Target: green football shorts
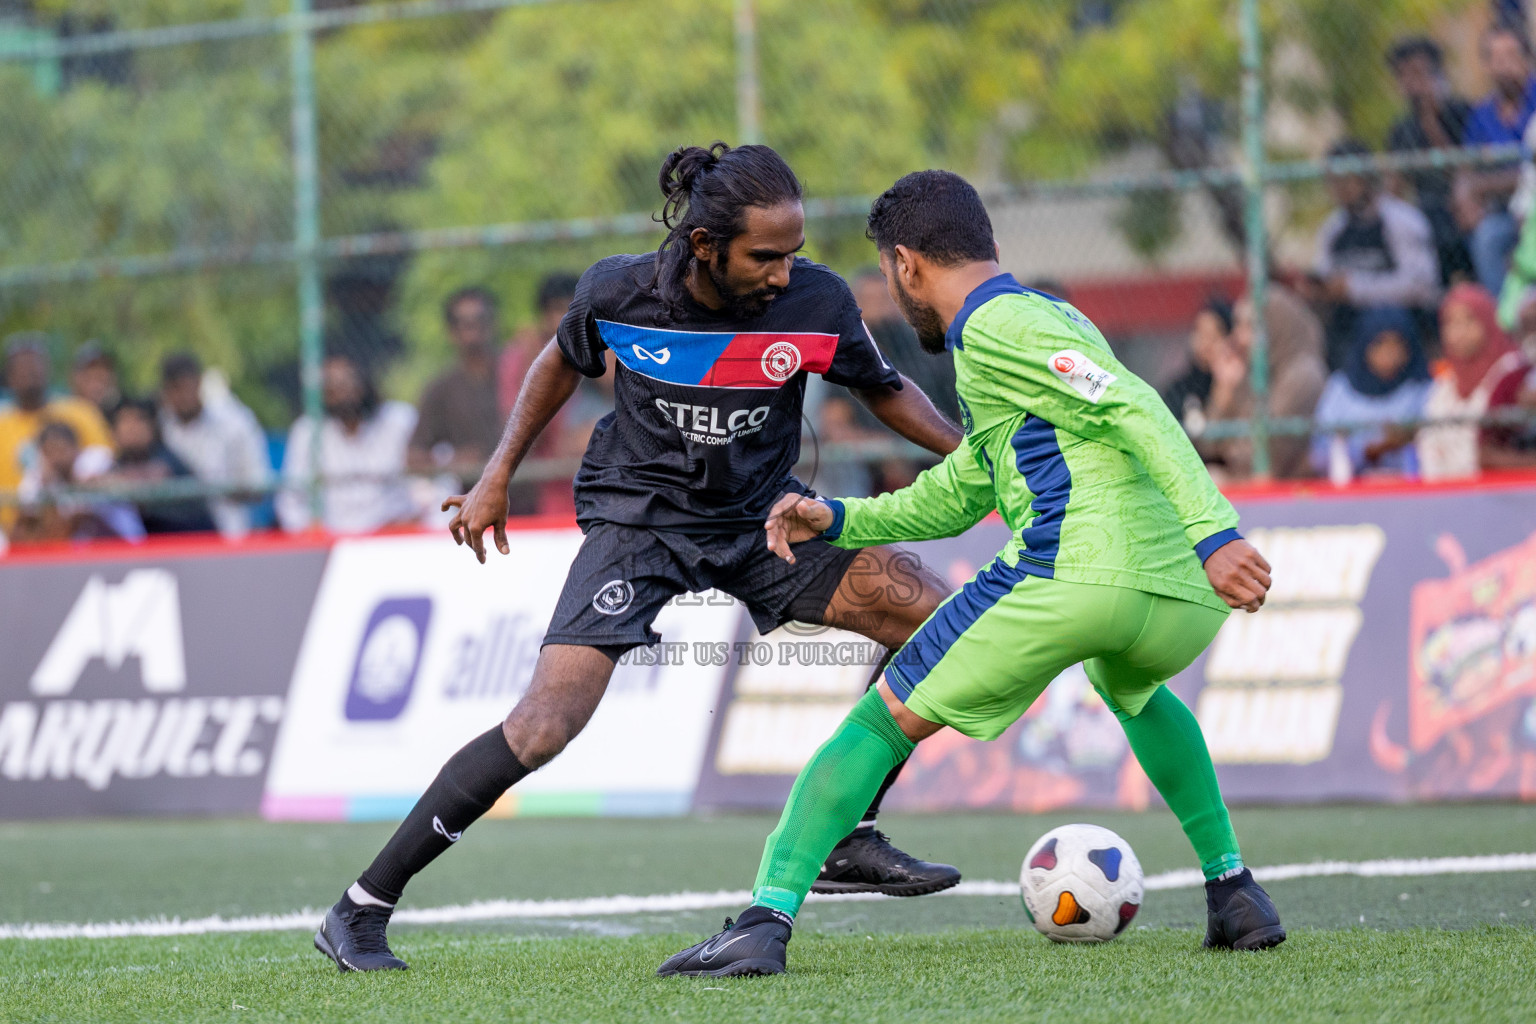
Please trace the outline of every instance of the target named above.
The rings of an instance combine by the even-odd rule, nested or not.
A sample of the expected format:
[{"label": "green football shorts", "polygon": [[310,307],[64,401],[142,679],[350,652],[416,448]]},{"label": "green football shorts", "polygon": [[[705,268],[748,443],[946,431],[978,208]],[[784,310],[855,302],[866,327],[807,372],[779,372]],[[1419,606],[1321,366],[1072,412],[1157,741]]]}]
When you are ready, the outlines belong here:
[{"label": "green football shorts", "polygon": [[1194,603],[1122,587],[1067,582],[1034,575],[996,559],[947,599],[895,655],[884,676],[895,695],[915,714],[981,740],[995,739],[1021,717],[1052,679],[1067,668],[1082,661],[1095,689],[1121,719],[1137,716],[1159,686],[1192,663],[1212,641],[1229,613]]}]

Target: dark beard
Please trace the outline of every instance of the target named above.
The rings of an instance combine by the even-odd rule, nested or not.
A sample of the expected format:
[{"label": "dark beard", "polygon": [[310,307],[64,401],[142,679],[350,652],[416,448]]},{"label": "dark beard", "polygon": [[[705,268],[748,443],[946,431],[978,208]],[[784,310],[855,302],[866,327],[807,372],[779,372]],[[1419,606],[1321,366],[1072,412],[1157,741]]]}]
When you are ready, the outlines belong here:
[{"label": "dark beard", "polygon": [[347,403],[327,403],[323,406],[326,417],[341,421],[345,423],[360,422],[365,418],[365,410],[362,403]]},{"label": "dark beard", "polygon": [[743,293],[732,290],[726,275],[728,259],[722,250],[717,260],[702,264],[717,293],[725,303],[724,310],[732,319],[745,320],[756,319],[766,313],[773,299],[783,293],[783,289],[772,287],[761,288]]},{"label": "dark beard", "polygon": [[895,283],[896,298],[903,317],[915,331],[923,351],[932,354],[941,354],[946,350],[945,325],[934,307],[918,303],[903,287],[898,279]]},{"label": "dark beard", "polygon": [[142,448],[120,448],[116,460],[119,466],[135,466],[147,463],[155,456],[155,447],[153,445]]}]

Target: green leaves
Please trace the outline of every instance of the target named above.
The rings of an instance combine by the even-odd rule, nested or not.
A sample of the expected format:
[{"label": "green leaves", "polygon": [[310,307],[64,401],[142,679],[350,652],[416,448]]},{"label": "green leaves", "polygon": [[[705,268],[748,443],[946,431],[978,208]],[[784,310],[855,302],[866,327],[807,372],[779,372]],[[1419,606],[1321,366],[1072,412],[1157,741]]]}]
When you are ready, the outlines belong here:
[{"label": "green leaves", "polygon": [[[655,209],[659,161],[677,144],[738,140],[735,0],[569,0],[325,30],[315,37],[323,236],[599,217]],[[755,0],[763,134],[800,173],[812,199],[872,195],[916,167],[949,167],[990,185],[1085,176],[1124,152],[1160,145],[1174,99],[1195,93],[1232,107],[1239,93],[1236,0],[1128,0],[1096,6],[1047,0]],[[28,64],[0,64],[0,268],[206,247],[282,243],[294,237],[288,44],[283,34],[131,51],[105,76],[78,62],[54,95],[38,94]],[[296,359],[298,337],[291,267],[279,266],[7,291],[0,295],[0,332],[32,326],[54,331],[69,348],[94,335],[125,352],[131,368],[167,348],[189,346],[230,367],[240,391],[285,419],[273,377]],[[1278,109],[1310,139],[1346,129],[1378,142],[1398,105],[1381,54],[1392,35],[1443,26],[1481,0],[1389,0],[1353,5],[1326,0],[1263,0],[1268,82]],[[385,299],[408,356],[397,383],[406,398],[447,356],[437,305],[452,287],[482,281],[503,297],[509,325],[530,319],[533,282],[551,268],[577,270],[605,252],[646,249],[659,235],[596,236],[567,241],[417,253]],[[69,16],[76,30],[133,29],[286,13],[288,0],[35,0],[39,25]],[[1176,206],[1148,196],[1129,202],[1122,226],[1134,248],[1153,256],[1177,228]],[[811,226],[812,254],[849,270],[872,259],[856,216]],[[330,333],[348,328],[332,307]]]}]

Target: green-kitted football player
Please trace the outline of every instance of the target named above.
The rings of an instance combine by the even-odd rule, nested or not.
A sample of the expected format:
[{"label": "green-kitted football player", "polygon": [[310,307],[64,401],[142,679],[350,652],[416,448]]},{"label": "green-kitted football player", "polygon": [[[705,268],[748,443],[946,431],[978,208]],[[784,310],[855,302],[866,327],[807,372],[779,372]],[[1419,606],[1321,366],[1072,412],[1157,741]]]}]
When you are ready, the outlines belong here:
[{"label": "green-kitted football player", "polygon": [[886,774],[921,740],[947,726],[976,739],[993,740],[1021,716],[1058,673],[1078,662],[1123,727],[1138,761],[1185,829],[1207,878],[1207,946],[1262,950],[1284,941],[1285,933],[1270,898],[1246,870],[1200,727],[1190,710],[1164,685],[1209,646],[1232,607],[1256,612],[1270,587],[1269,564],[1236,532],[1238,514],[1215,486],[1193,447],[1156,393],[1119,362],[1096,327],[1068,302],[1021,286],[999,268],[990,220],[976,190],[952,172],[928,171],[907,175],[873,203],[868,226],[893,296],[929,352],[953,350],[965,437],[959,448],[904,490],[867,499],[823,500],[788,494],[777,503],[767,529],[769,547],[792,562],[791,544],[816,536],[848,548],[957,535],[997,509],[1013,534],[1007,547],[935,611],[895,656],[879,682],[803,769],[764,852],[750,908],[722,933],[667,960],[658,973],[719,976],[781,972],[792,923],[827,854],[857,819]]}]

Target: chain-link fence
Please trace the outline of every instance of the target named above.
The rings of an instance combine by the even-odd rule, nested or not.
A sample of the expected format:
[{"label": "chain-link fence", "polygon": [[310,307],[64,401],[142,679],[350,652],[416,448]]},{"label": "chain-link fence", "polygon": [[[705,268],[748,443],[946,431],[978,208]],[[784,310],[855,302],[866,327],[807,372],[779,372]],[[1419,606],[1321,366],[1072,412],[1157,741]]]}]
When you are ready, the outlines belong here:
[{"label": "chain-link fence", "polygon": [[[1438,352],[1437,302],[1454,278],[1483,279],[1475,257],[1512,248],[1519,221],[1506,215],[1520,132],[1536,89],[1501,103],[1507,45],[1487,32],[1499,21],[1527,40],[1521,4],[1483,0],[405,0],[160,0],[127,6],[102,0],[0,0],[0,332],[45,331],[59,363],[91,339],[118,356],[127,390],[146,393],[158,384],[161,356],[188,349],[220,369],[269,429],[280,430],[300,411],[319,412],[320,353],[334,347],[385,375],[387,392],[411,399],[451,360],[441,302],[458,287],[481,284],[501,300],[503,329],[533,324],[535,285],[551,270],[579,271],[599,256],[656,245],[657,166],[681,142],[764,141],[781,151],[806,183],[810,254],[851,276],[874,262],[861,225],[870,198],[907,170],[938,165],[965,173],[988,197],[1007,270],[1067,295],[1107,332],[1126,364],[1159,386],[1189,382],[1230,400],[1183,412],[1213,461],[1239,473],[1300,472],[1314,422],[1304,400],[1278,401],[1304,355],[1344,367],[1367,300],[1344,283],[1375,252],[1401,264],[1399,210],[1375,227],[1350,217],[1341,243],[1334,208],[1352,185],[1397,195],[1431,227],[1434,279],[1371,295],[1408,311],[1431,356]],[[1250,293],[1267,316],[1234,313],[1244,366],[1215,365],[1184,341],[1209,297],[1239,300]],[[1492,94],[1491,124],[1477,134],[1471,105]],[[1319,319],[1321,337],[1297,339],[1302,312]]]}]

